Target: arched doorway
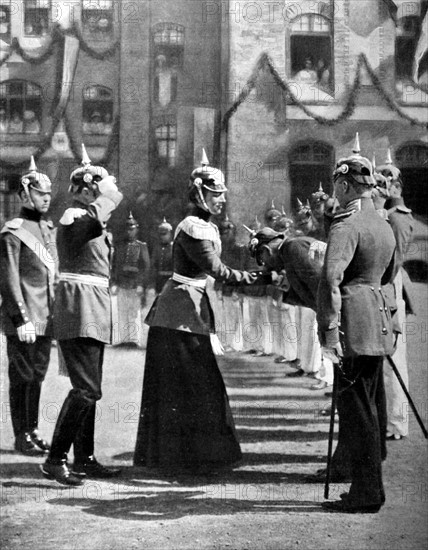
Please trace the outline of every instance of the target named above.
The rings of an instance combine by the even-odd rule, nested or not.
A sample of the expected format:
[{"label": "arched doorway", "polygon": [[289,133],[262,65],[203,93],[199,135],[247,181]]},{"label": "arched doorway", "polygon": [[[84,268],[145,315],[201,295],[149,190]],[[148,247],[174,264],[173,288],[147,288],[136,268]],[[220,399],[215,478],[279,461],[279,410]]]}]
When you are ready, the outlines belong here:
[{"label": "arched doorway", "polygon": [[422,216],[428,220],[428,145],[420,142],[408,143],[400,147],[396,152],[396,159],[397,165],[402,172],[403,180],[403,192],[404,200],[407,206],[412,209],[414,213]]},{"label": "arched doorway", "polygon": [[318,190],[321,182],[326,193],[331,194],[332,190],[332,175],[334,167],[334,159],[335,155],[334,148],[327,143],[314,141],[310,142],[306,141],[297,144],[291,151],[289,155],[289,171],[291,182],[291,203],[292,209],[296,209],[297,197],[303,202],[310,198],[311,194]]}]

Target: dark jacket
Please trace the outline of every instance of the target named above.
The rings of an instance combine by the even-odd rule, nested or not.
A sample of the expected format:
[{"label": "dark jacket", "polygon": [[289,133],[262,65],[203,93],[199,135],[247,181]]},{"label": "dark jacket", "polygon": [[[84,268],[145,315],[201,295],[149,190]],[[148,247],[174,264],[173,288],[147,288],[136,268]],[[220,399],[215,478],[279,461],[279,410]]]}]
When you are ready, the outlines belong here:
[{"label": "dark jacket", "polygon": [[[234,270],[223,264],[220,258],[221,250],[221,243],[217,227],[209,221],[205,213],[201,212],[196,216],[188,216],[177,226],[173,248],[173,259],[174,273],[194,280],[205,281],[208,275],[217,280],[236,284],[241,283],[252,284],[257,278],[244,271]],[[208,297],[206,289],[175,281],[171,279],[166,284],[153,305],[146,319],[146,323],[152,326],[161,327],[206,335],[215,332],[215,327],[212,309]]]},{"label": "dark jacket", "polygon": [[134,289],[138,286],[147,287],[150,271],[150,259],[147,244],[136,239],[131,241],[130,240],[124,241],[116,247],[113,260],[112,283],[117,285],[122,288],[129,289]]},{"label": "dark jacket", "polygon": [[278,252],[282,261],[290,287],[289,291],[284,293],[283,301],[290,304],[307,307],[316,310],[317,304],[317,294],[321,273],[322,264],[316,260],[312,260],[309,256],[309,249],[312,244],[319,242],[315,239],[308,236],[290,237],[282,242],[279,247]]},{"label": "dark jacket", "polygon": [[37,335],[52,335],[52,313],[56,264],[56,255],[53,226],[51,222],[44,221],[40,214],[33,210],[23,208],[20,217],[5,223],[0,235],[0,290],[2,297],[2,310],[4,323],[3,330],[8,335],[16,334],[16,328],[31,321],[35,327]]},{"label": "dark jacket", "polygon": [[322,343],[334,343],[339,327],[341,341],[345,357],[360,355],[379,356],[390,354],[393,350],[393,336],[390,305],[381,286],[392,281],[394,269],[395,238],[389,224],[376,213],[371,199],[364,198],[348,204],[346,211],[335,218],[330,230],[327,249],[318,292],[317,318]]},{"label": "dark jacket", "polygon": [[387,212],[389,221],[396,240],[396,273],[400,269],[402,270],[403,288],[403,296],[406,306],[406,312],[410,314],[415,313],[416,309],[415,300],[411,281],[404,267],[404,263],[406,259],[406,255],[413,240],[414,220],[410,209],[405,206],[402,198],[394,198],[387,201],[390,207]]},{"label": "dark jacket", "polygon": [[152,274],[151,278],[155,287],[156,293],[160,293],[164,285],[172,275],[173,271],[173,242],[164,245],[157,243],[153,251],[151,265]]},{"label": "dark jacket", "polygon": [[[106,228],[106,222],[122,198],[122,194],[116,192],[99,196],[89,207],[68,208],[60,220],[57,239],[60,273],[67,273],[100,277],[109,282],[110,272],[111,246],[110,238]],[[59,341],[80,337],[90,337],[105,343],[111,343],[112,331],[110,288],[92,284],[86,284],[79,281],[60,281],[57,288],[54,312],[54,328],[55,336]]]}]

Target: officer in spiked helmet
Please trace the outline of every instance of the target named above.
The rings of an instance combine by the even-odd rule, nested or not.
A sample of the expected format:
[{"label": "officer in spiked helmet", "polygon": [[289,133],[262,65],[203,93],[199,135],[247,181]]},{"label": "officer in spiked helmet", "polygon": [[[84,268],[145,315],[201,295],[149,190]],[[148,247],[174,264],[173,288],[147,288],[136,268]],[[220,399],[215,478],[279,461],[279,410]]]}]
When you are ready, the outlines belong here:
[{"label": "officer in spiked helmet", "polygon": [[[64,402],[58,417],[48,458],[41,469],[45,477],[66,485],[81,485],[84,477],[105,478],[117,475],[118,470],[105,467],[97,461],[94,455],[94,436],[96,403],[101,397],[101,386],[103,358],[105,344],[112,343],[112,316],[109,286],[111,245],[106,223],[122,199],[114,178],[103,167],[92,164],[82,144],[82,164],[71,173],[69,192],[73,201],[72,207],[65,210],[59,222],[57,242],[60,268],[60,280],[56,290],[56,302],[54,314],[54,328],[59,347],[72,387]],[[68,468],[67,455],[72,444],[74,448],[74,461],[73,472]]]},{"label": "officer in spiked helmet", "polygon": [[0,289],[3,300],[2,306],[9,364],[9,389],[11,416],[15,438],[15,450],[26,455],[38,454],[49,450],[49,444],[40,437],[38,431],[39,403],[42,384],[47,371],[50,355],[52,331],[53,287],[56,268],[53,225],[45,218],[51,202],[52,184],[48,176],[38,169],[32,156],[30,168],[20,179],[18,193],[23,203],[21,211],[17,218],[7,221],[0,234]]}]

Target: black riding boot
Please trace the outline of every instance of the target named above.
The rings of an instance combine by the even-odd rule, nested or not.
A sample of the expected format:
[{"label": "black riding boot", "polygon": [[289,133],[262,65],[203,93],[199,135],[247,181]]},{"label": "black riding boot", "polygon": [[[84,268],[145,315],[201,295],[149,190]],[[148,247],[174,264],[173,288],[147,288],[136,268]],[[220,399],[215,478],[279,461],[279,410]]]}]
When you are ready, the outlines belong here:
[{"label": "black riding boot", "polygon": [[40,398],[42,382],[38,381],[33,381],[29,386],[27,400],[27,430],[29,433],[32,441],[38,448],[44,452],[49,451],[50,447],[46,441],[40,437],[38,430],[39,410]]}]

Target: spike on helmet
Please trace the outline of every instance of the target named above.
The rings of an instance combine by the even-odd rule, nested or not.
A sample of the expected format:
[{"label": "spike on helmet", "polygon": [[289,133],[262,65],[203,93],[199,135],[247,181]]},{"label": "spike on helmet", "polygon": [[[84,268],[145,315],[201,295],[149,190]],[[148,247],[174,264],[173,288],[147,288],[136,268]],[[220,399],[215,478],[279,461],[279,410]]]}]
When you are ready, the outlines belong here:
[{"label": "spike on helmet", "polygon": [[271,206],[265,211],[264,215],[264,219],[266,223],[273,223],[281,216],[281,212],[277,209],[276,210],[274,202],[272,199]]},{"label": "spike on helmet", "polygon": [[312,212],[308,201],[304,205],[300,199],[297,199],[298,203],[298,210],[296,211],[295,218],[296,224],[299,225],[306,223],[311,217],[312,216]]},{"label": "spike on helmet", "polygon": [[108,172],[104,167],[92,165],[91,161],[84,145],[82,142],[82,156],[81,165],[72,172],[70,176],[71,184],[69,188],[69,192],[79,192],[84,188],[91,188],[93,183],[95,184],[108,176]]},{"label": "spike on helmet", "polygon": [[193,191],[195,188],[200,192],[202,192],[202,188],[215,192],[226,192],[225,180],[223,172],[220,169],[209,166],[209,162],[204,148],[202,150],[202,154],[201,165],[193,170],[190,177],[190,187],[189,191]]},{"label": "spike on helmet", "polygon": [[171,224],[167,222],[166,218],[164,217],[162,222],[158,226],[158,232],[163,234],[169,232],[173,231],[171,230],[173,229]]},{"label": "spike on helmet", "polygon": [[314,205],[321,204],[319,203],[325,202],[328,200],[329,196],[323,189],[322,183],[320,181],[319,187],[317,191],[311,194],[311,203]]},{"label": "spike on helmet", "polygon": [[390,183],[399,183],[402,187],[402,175],[400,169],[393,164],[392,156],[390,147],[387,151],[387,156],[384,164],[378,167],[377,171],[389,180]]},{"label": "spike on helmet", "polygon": [[373,166],[369,159],[361,155],[361,151],[359,138],[359,134],[357,131],[353,148],[353,154],[348,157],[339,159],[336,165],[336,167],[333,173],[334,180],[338,179],[341,176],[345,176],[357,183],[369,187],[373,187],[375,184],[375,180],[373,174]]},{"label": "spike on helmet", "polygon": [[50,179],[47,175],[42,172],[38,171],[35,161],[32,155],[28,172],[21,177],[18,192],[19,196],[24,192],[28,195],[29,190],[30,188],[34,189],[43,193],[52,193],[52,184]]}]

